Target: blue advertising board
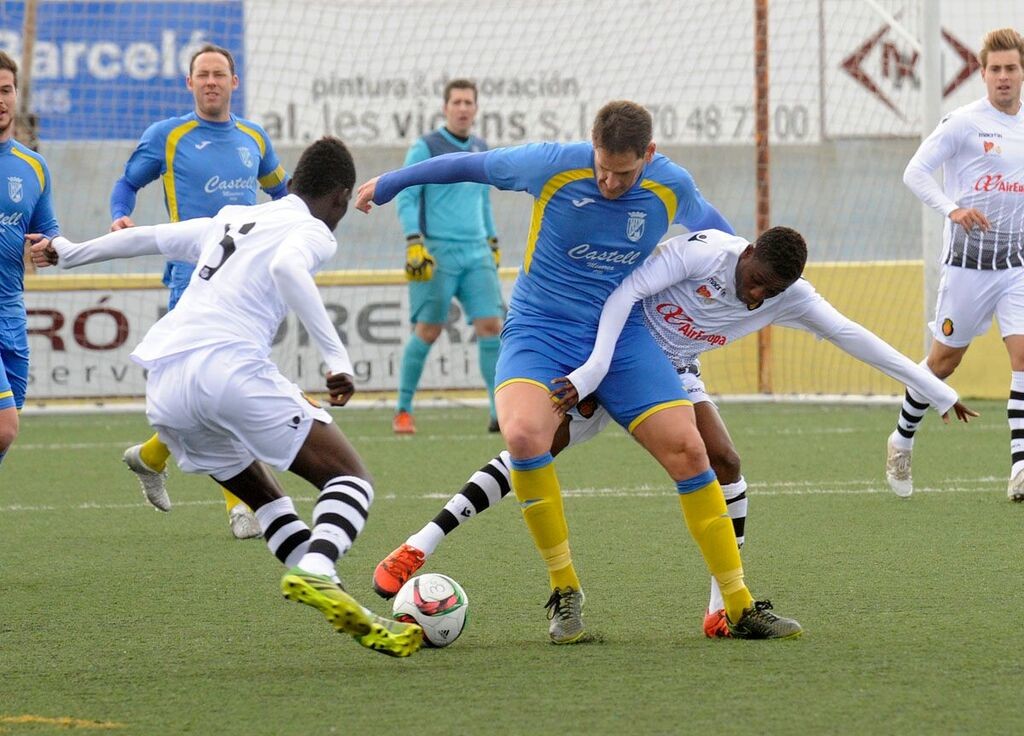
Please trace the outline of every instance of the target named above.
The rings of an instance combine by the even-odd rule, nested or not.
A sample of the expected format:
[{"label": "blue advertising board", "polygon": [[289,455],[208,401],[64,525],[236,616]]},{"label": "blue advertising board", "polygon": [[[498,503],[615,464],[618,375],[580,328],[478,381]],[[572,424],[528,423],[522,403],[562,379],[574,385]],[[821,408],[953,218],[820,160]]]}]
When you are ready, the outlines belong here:
[{"label": "blue advertising board", "polygon": [[[185,83],[190,56],[205,42],[227,47],[235,57],[236,71],[242,77],[244,63],[243,0],[217,0],[168,2],[139,0],[134,2],[113,0],[72,2],[39,2],[30,91],[32,111],[39,117],[38,134],[41,140],[137,139],[149,124],[163,118],[185,114],[195,106]],[[0,47],[21,63],[25,2],[19,0],[0,3]],[[233,96],[232,109],[241,115],[244,111],[243,86]]]}]

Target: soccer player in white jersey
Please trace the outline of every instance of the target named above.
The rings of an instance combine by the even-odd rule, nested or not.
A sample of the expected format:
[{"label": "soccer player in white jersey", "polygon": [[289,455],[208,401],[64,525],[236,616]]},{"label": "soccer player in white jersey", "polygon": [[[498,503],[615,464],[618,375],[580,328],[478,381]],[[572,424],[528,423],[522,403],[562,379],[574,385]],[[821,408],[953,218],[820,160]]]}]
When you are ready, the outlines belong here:
[{"label": "soccer player in white jersey", "polygon": [[[930,350],[923,364],[942,380],[954,373],[973,339],[986,331],[994,314],[1009,355],[1012,373],[1007,413],[1011,431],[1011,464],[1008,497],[1015,502],[1024,501],[1024,113],[1021,108],[1021,92],[1024,81],[1024,38],[1010,27],[987,33],[980,53],[981,73],[988,95],[948,114],[921,145],[905,169],[903,181],[922,201],[945,216],[941,272]],[[904,498],[912,494],[911,458],[915,434],[930,401],[908,386],[896,427],[887,442],[886,478],[893,492]],[[931,175],[940,165],[944,174],[941,188]]]},{"label": "soccer player in white jersey", "polygon": [[[342,589],[334,566],[363,529],[374,494],[371,478],[356,451],[328,414],[281,374],[270,358],[272,339],[289,309],[294,311],[319,348],[329,372],[326,381],[331,405],[345,405],[354,392],[352,363],[322,303],[313,276],[334,254],[338,245],[332,233],[347,209],[356,174],[351,155],[340,139],[323,138],[304,150],[289,184],[289,196],[261,205],[224,207],[213,218],[199,218],[163,225],[123,229],[83,243],[31,234],[31,255],[37,266],[59,265],[69,268],[114,258],[158,254],[196,265],[194,276],[176,308],[158,321],[132,353],[132,359],[148,370],[146,415],[184,471],[206,474],[253,508],[270,551],[289,568],[280,585],[285,597],[318,608],[338,631],[352,634],[363,646],[395,656],[408,656],[421,646],[423,630],[372,615]],[[310,531],[267,466],[296,473],[319,489]]]},{"label": "soccer player in white jersey", "polygon": [[[772,324],[806,330],[922,393],[945,415],[951,408],[963,422],[976,413],[959,403],[955,391],[863,327],[842,315],[799,276],[806,260],[806,246],[801,235],[791,228],[777,227],[767,231],[754,243],[713,229],[670,239],[610,296],[603,310],[593,355],[552,392],[562,410],[570,410],[555,440],[552,454],[593,438],[611,419],[592,399],[577,401],[582,392],[589,396],[603,378],[619,333],[637,299],[642,299],[642,316],[648,330],[675,367],[694,407],[698,427],[723,491],[738,544],[743,544],[747,507],[746,482],[741,473],[739,455],[699,376],[698,357],[705,351],[729,345],[744,336]],[[419,569],[450,531],[503,498],[509,491],[508,458],[504,452],[477,471],[436,517],[380,563],[374,573],[374,589],[385,598]],[[729,636],[721,594],[713,577],[711,597],[703,625],[708,637]]]}]

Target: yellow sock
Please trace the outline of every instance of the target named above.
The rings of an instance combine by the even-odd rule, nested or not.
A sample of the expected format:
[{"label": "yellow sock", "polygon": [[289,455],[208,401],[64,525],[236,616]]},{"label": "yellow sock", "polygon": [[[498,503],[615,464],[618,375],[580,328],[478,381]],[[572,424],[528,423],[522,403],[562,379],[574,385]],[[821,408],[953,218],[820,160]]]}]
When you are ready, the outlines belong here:
[{"label": "yellow sock", "polygon": [[[550,454],[525,461],[512,460],[511,480],[525,520],[537,547],[546,563],[552,588],[562,588],[571,587],[578,591],[581,586],[572,562],[568,541],[568,530],[558,481]],[[515,465],[538,466],[527,469],[516,469]]]},{"label": "yellow sock", "polygon": [[225,489],[222,488],[222,492],[225,499],[227,511],[230,512],[232,508],[239,504],[245,503],[240,499]]},{"label": "yellow sock", "polygon": [[741,560],[731,519],[728,515],[723,493],[717,480],[712,477],[712,481],[692,492],[680,493],[679,497],[685,521],[692,536],[699,546],[710,571],[714,575],[720,586],[729,620],[735,622],[739,620],[744,610],[752,605],[753,599],[745,584]]},{"label": "yellow sock", "polygon": [[157,472],[162,472],[166,467],[167,461],[170,456],[170,452],[168,448],[159,438],[158,434],[153,434],[150,439],[143,443],[140,449],[140,457],[146,466]]}]

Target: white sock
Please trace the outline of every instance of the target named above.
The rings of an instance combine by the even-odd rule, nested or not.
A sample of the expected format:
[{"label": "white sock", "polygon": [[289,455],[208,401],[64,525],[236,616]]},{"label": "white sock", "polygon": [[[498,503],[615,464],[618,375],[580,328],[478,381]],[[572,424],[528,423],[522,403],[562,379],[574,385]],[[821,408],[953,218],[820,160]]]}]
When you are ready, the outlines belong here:
[{"label": "white sock", "polygon": [[[745,539],[745,523],[748,507],[748,501],[746,494],[747,484],[742,475],[739,480],[733,483],[721,486],[727,505],[727,510],[733,523],[738,545],[741,549]],[[717,581],[712,575],[710,597],[708,611],[712,612],[724,608],[724,601]]]}]

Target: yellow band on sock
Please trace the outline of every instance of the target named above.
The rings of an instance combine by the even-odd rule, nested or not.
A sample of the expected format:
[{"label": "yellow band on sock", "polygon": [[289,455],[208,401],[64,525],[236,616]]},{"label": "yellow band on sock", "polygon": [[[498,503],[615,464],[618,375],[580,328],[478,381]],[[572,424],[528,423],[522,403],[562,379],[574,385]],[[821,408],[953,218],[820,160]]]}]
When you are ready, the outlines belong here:
[{"label": "yellow band on sock", "polygon": [[572,564],[570,551],[567,538],[564,542],[551,548],[541,549],[540,552],[547,565],[549,572],[560,570]]}]

